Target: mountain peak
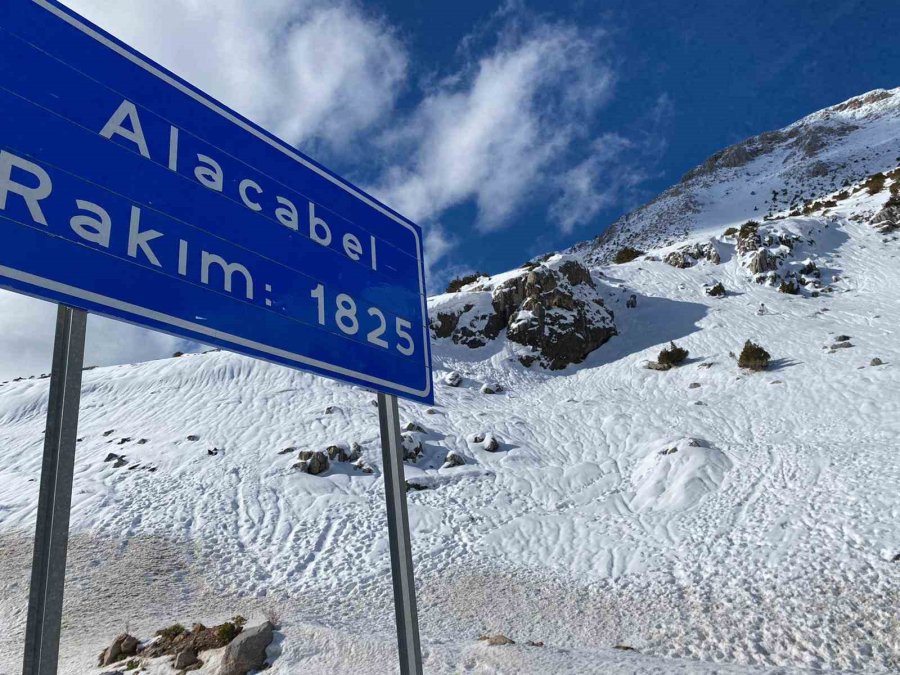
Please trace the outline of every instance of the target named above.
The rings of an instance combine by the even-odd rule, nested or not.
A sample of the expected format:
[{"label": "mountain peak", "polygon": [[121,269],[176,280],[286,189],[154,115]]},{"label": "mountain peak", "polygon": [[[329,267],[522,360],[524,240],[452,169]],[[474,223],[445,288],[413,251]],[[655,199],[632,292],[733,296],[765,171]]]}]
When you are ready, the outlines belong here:
[{"label": "mountain peak", "polygon": [[716,152],[701,164],[687,172],[678,183],[644,205],[620,218],[596,239],[576,245],[571,251],[585,255],[589,262],[608,263],[618,250],[626,246],[642,249],[660,248],[697,235],[703,235],[753,219],[770,218],[864,180],[867,176],[895,168],[900,162],[900,88],[873,90],[811,114],[781,129],[764,132]]}]

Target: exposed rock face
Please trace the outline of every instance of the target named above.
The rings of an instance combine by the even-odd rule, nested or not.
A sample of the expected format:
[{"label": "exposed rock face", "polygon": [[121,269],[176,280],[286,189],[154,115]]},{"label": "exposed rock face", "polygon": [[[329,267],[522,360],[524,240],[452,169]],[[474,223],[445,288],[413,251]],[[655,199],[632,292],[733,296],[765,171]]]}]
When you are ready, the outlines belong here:
[{"label": "exposed rock face", "polygon": [[900,198],[892,198],[874,217],[871,222],[881,234],[886,234],[900,230]]},{"label": "exposed rock face", "polygon": [[219,675],[245,675],[252,671],[260,670],[264,667],[266,660],[266,649],[272,641],[274,636],[274,626],[268,621],[260,625],[244,629],[226,648],[219,671]]},{"label": "exposed rock face", "polygon": [[704,244],[697,243],[685,246],[671,252],[664,257],[663,261],[671,266],[682,269],[691,267],[701,260],[706,260],[716,265],[721,263],[721,257],[715,245],[711,241]]},{"label": "exposed rock face", "polygon": [[505,329],[508,340],[531,349],[522,356],[523,363],[537,361],[548,369],[560,369],[582,360],[616,333],[612,312],[607,309],[590,271],[578,261],[557,256],[546,262],[534,265],[498,282],[491,280],[471,291],[437,298],[433,312],[432,331],[435,338],[447,337],[455,343],[477,348],[500,336]]}]

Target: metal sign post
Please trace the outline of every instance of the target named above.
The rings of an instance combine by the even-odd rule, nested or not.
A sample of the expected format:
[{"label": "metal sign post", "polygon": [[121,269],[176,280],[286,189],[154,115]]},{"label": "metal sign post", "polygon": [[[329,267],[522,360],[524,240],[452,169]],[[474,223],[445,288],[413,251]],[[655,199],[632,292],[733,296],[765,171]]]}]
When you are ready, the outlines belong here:
[{"label": "metal sign post", "polygon": [[392,570],[394,600],[401,675],[421,675],[423,671],[419,636],[411,546],[403,462],[403,450],[401,439],[398,402],[395,396],[378,393],[378,404],[382,449],[384,478]]},{"label": "metal sign post", "polygon": [[57,669],[61,624],[76,441],[79,411],[87,315],[84,311],[60,305],[58,310],[40,487],[27,621],[23,675],[55,675]]}]

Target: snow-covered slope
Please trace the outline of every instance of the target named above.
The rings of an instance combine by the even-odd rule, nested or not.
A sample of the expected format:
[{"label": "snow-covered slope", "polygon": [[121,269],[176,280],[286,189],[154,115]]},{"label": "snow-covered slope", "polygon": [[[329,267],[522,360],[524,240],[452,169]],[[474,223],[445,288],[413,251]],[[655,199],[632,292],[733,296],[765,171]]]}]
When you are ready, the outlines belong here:
[{"label": "snow-covered slope", "polygon": [[764,133],[722,150],[685,175],[681,181],[647,204],[621,218],[597,239],[574,247],[592,261],[606,264],[622,246],[631,246],[641,250],[659,248],[695,236],[717,233],[730,226],[738,226],[746,220],[771,217],[864,180],[868,176],[900,166],[900,88],[890,90],[875,90],[812,114],[783,129]]},{"label": "snow-covered slope", "polygon": [[[858,130],[827,136],[826,147],[788,162],[791,139],[737,167],[701,169],[680,189],[695,196],[702,219],[667,220],[661,215],[680,195],[668,193],[621,224],[605,243],[556,256],[432,299],[432,315],[460,313],[454,326],[435,339],[436,406],[401,405],[411,456],[407,474],[426,673],[789,673],[812,669],[888,672],[900,669],[900,470],[900,299],[900,241],[889,227],[872,223],[900,188],[896,175],[871,182],[868,175],[897,167],[897,90],[812,115],[791,128],[855,123]],[[377,417],[372,393],[221,352],[86,371],[76,470],[62,673],[93,673],[97,652],[126,627],[141,638],[174,621],[215,623],[240,612],[253,621],[274,610],[282,619],[271,673],[383,673],[396,667]],[[0,384],[0,673],[18,672],[48,380],[33,379]],[[742,182],[757,174],[759,187],[794,186],[807,166],[826,157],[860,172],[846,188],[830,178],[768,221],[764,200],[755,213]],[[523,324],[577,333],[574,364],[552,371],[548,359],[560,341],[512,340]],[[318,476],[294,468],[302,451],[359,445],[360,461],[334,461]],[[750,338],[773,355],[768,371],[742,371],[733,357]],[[645,367],[670,340],[690,351],[682,366],[662,372]],[[626,242],[647,252],[627,264],[607,265],[603,253]],[[616,330],[585,356],[584,321]],[[505,633],[517,644],[492,648],[477,637]],[[759,225],[725,235],[754,216]],[[726,296],[707,294],[720,281]],[[689,243],[700,248],[668,258]],[[777,290],[792,280],[797,294]]]}]

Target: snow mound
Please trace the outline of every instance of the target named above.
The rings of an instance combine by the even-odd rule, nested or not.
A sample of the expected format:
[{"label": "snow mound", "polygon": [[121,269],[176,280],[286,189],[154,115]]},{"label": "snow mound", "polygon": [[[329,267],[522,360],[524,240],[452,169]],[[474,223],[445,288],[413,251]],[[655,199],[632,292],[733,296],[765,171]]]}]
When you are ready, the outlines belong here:
[{"label": "snow mound", "polygon": [[731,460],[721,451],[702,440],[693,438],[682,438],[674,441],[670,440],[649,444],[647,452],[637,464],[632,474],[634,493],[630,506],[635,511],[666,511],[683,510],[696,505],[704,496],[720,488],[728,471],[734,466]]}]

